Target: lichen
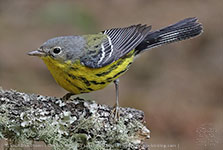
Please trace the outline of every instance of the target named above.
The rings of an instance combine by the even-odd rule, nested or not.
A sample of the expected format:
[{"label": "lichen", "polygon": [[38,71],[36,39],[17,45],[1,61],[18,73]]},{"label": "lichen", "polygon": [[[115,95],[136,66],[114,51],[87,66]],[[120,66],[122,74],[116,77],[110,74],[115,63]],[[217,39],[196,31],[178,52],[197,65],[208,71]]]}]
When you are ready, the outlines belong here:
[{"label": "lichen", "polygon": [[[116,123],[111,117],[111,110],[108,106],[99,105],[94,102],[85,100],[78,98],[70,102],[64,102],[57,98],[34,95],[29,95],[13,91],[6,91],[2,96],[2,92],[0,89],[0,138],[5,138],[12,142],[12,144],[31,145],[33,141],[43,141],[55,150],[96,150],[129,149],[131,150],[138,149],[144,139],[148,137],[149,131],[143,124],[143,116],[141,112],[133,109],[125,108],[121,108],[120,118]],[[143,138],[139,137],[143,135]]]},{"label": "lichen", "polygon": [[[14,144],[24,144],[28,145],[31,144],[31,139],[35,139],[40,141],[44,141],[46,144],[50,144],[55,150],[65,150],[69,149],[76,150],[95,150],[126,149],[130,147],[133,149],[135,144],[133,141],[135,134],[143,125],[136,120],[127,126],[126,127],[124,119],[120,119],[117,123],[115,123],[110,127],[104,128],[106,134],[98,134],[103,126],[103,122],[99,121],[101,120],[95,116],[93,116],[86,119],[85,118],[81,119],[78,125],[74,129],[70,135],[65,134],[65,133],[60,131],[62,127],[64,131],[68,131],[67,127],[60,123],[63,119],[58,121],[56,124],[49,120],[41,123],[43,123],[45,128],[38,128],[40,125],[37,123],[31,125],[21,126],[17,126],[13,129],[8,118],[0,117],[0,121],[7,127],[6,131],[9,133],[3,133],[11,136],[6,138],[12,139]],[[1,128],[0,132],[1,134]]]}]

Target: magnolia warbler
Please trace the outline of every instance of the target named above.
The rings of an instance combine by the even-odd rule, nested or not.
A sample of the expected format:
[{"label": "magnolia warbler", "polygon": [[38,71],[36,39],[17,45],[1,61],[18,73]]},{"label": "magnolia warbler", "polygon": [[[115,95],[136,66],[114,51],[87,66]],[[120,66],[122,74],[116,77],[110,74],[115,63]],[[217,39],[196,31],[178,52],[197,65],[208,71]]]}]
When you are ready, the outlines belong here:
[{"label": "magnolia warbler", "polygon": [[146,50],[162,45],[195,37],[202,32],[202,25],[198,23],[196,18],[187,18],[174,24],[155,31],[151,31],[151,26],[138,24],[123,28],[115,28],[103,31],[97,34],[93,34],[78,36],[63,36],[50,39],[44,43],[41,47],[34,51],[29,52],[28,55],[35,56],[39,56],[44,61],[57,83],[65,89],[70,92],[64,96],[65,99],[69,99],[71,95],[86,93],[102,89],[112,82],[115,82],[116,93],[115,116],[118,114],[118,85],[119,77],[125,73],[129,68],[136,56]]}]

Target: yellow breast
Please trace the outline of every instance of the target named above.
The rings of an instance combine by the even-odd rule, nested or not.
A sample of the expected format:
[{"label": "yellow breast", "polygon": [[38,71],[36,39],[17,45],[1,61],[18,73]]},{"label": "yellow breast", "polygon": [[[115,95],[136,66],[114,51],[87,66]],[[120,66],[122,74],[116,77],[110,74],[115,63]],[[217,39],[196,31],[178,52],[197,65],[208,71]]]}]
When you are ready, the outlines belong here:
[{"label": "yellow breast", "polygon": [[114,62],[104,67],[98,68],[90,68],[85,66],[80,63],[80,61],[74,62],[69,61],[63,62],[54,59],[49,56],[45,57],[41,57],[47,66],[51,73],[54,78],[58,84],[68,91],[74,94],[86,93],[89,92],[101,89],[105,87],[111,82],[118,78],[119,77],[125,72],[126,72],[133,61],[134,57],[134,50],[133,50],[125,56]]}]

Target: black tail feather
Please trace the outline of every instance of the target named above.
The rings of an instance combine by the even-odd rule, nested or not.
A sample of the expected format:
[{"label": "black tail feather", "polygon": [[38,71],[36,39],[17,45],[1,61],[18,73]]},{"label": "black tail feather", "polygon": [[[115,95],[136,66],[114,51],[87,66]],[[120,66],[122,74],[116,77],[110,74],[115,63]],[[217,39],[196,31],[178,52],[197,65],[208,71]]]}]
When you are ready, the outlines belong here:
[{"label": "black tail feather", "polygon": [[177,23],[161,29],[150,33],[146,36],[144,41],[139,44],[136,48],[136,50],[137,54],[145,50],[149,49],[166,44],[183,40],[191,38],[201,34],[202,30],[202,26],[201,24],[197,22],[197,18],[188,18],[177,22]]}]

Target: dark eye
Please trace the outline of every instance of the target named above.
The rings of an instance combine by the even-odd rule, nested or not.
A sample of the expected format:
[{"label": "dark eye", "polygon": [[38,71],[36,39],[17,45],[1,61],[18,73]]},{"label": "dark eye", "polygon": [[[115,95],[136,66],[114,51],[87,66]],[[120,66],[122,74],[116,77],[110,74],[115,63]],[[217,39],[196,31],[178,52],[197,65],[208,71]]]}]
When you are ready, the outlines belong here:
[{"label": "dark eye", "polygon": [[53,53],[58,54],[60,53],[61,49],[60,47],[56,47],[53,49]]}]

